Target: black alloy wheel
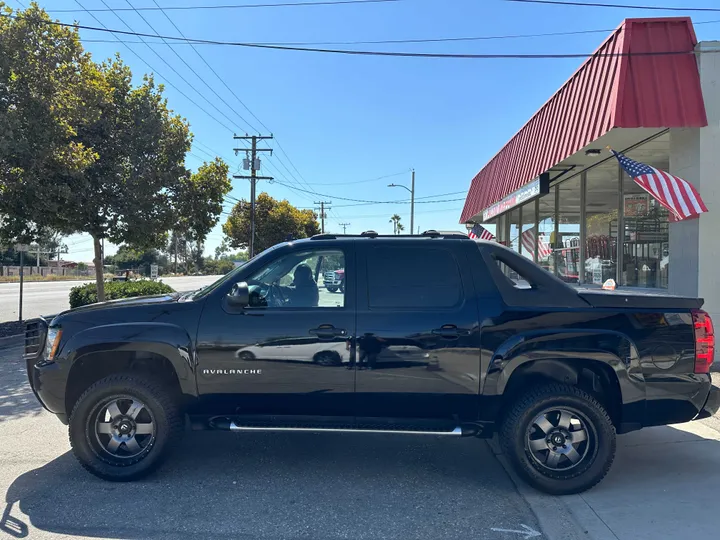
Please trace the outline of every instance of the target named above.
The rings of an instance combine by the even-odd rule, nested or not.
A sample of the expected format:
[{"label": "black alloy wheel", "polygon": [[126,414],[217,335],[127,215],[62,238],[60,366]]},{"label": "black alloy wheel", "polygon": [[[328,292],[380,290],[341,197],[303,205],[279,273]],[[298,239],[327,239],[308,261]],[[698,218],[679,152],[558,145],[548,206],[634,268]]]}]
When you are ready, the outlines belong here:
[{"label": "black alloy wheel", "polygon": [[70,442],[75,456],[85,469],[103,479],[117,481],[130,481],[145,476],[157,468],[179,441],[184,430],[183,416],[174,393],[163,383],[150,378],[128,374],[120,374],[107,377],[92,384],[77,401],[70,416],[69,429]]},{"label": "black alloy wheel", "polygon": [[532,486],[541,491],[556,495],[578,493],[589,489],[601,481],[610,469],[615,456],[616,442],[615,428],[605,408],[592,396],[583,390],[566,384],[553,383],[537,387],[522,395],[512,404],[503,419],[498,434],[503,451],[519,475]]},{"label": "black alloy wheel", "polygon": [[315,363],[324,366],[330,366],[339,365],[342,363],[342,359],[338,353],[331,351],[321,351],[315,355],[313,359]]}]

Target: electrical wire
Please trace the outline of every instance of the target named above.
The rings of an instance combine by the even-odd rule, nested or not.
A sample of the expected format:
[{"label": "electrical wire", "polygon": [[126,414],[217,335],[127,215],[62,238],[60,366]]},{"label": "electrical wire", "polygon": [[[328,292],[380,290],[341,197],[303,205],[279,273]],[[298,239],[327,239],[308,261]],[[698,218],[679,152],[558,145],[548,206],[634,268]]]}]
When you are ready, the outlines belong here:
[{"label": "electrical wire", "polygon": [[[49,21],[36,19],[39,24],[49,24],[116,34],[137,36],[198,43],[207,43],[211,44],[263,49],[359,56],[375,56],[392,57],[454,59],[557,59],[586,58],[592,56],[600,58],[613,57],[620,57],[663,56],[713,53],[717,51],[710,50],[650,51],[646,52],[576,53],[534,53],[516,54],[496,53],[486,54],[452,53],[399,52],[389,51],[372,51],[349,49],[332,49],[267,45],[252,43],[210,40],[161,35],[94,27],[85,25],[64,23],[57,21]],[[10,18],[18,18],[10,14],[0,14],[0,16]]]},{"label": "electrical wire", "polygon": [[[195,47],[193,43],[189,42],[190,46],[196,54],[221,83],[251,115],[257,119],[252,112],[230,87],[225,81],[216,71],[204,57]],[[255,132],[260,131],[236,111],[210,87],[213,93],[229,108],[246,124]],[[156,0],[152,1],[160,10],[165,17],[182,37],[186,37],[185,35],[175,23],[159,5]],[[172,49],[172,46],[164,40],[163,41],[166,45]],[[203,78],[198,76],[209,88],[209,86]]]},{"label": "electrical wire", "polygon": [[[274,3],[268,4],[233,4],[201,6],[169,6],[161,8],[159,7],[141,7],[136,9],[142,11],[175,10],[179,11],[200,10],[235,9],[269,8],[284,7],[305,7],[339,5],[360,4],[396,3],[406,0],[323,0],[314,2],[307,1]],[[73,13],[79,11],[76,9],[55,9],[46,11],[57,13]],[[96,12],[102,12],[113,11],[113,8],[94,8],[89,11]],[[116,8],[115,11],[131,11],[127,8]]]},{"label": "electrical wire", "polygon": [[[125,46],[128,50],[149,68],[151,72],[152,72],[164,80],[168,86],[174,89],[196,107],[225,128],[232,132],[233,130],[216,118],[210,113],[176,86],[165,76],[157,70],[142,57],[126,44]],[[53,21],[43,21],[37,20],[37,22],[55,24],[67,27],[72,27],[75,25],[70,25]],[[100,25],[104,27],[105,31],[110,31],[96,16],[89,12],[87,13],[96,20]],[[74,1],[84,9],[79,0]],[[10,16],[5,14],[0,14],[0,16]]]},{"label": "electrical wire", "polygon": [[[617,28],[605,28],[601,29],[594,29],[558,32],[526,34],[516,34],[480,36],[433,38],[399,39],[344,41],[330,41],[274,42],[252,42],[259,45],[278,45],[289,46],[298,45],[302,46],[333,45],[358,45],[391,44],[435,43],[448,42],[481,41],[551,37],[560,37],[576,35],[613,32]],[[191,40],[187,42],[177,42],[170,45],[217,45],[219,44],[198,42]],[[720,23],[720,19],[704,21],[693,21],[693,26]],[[83,39],[83,42],[96,43],[114,43],[116,40],[92,39]],[[141,41],[130,41],[124,40],[120,43],[140,44],[144,42]],[[162,44],[162,41],[154,41],[153,44]]]},{"label": "electrical wire", "polygon": [[720,8],[688,7],[667,7],[663,6],[631,5],[594,2],[566,1],[562,0],[502,0],[506,2],[532,4],[541,4],[567,6],[584,7],[616,8],[625,9],[651,10],[662,11],[681,11],[704,12],[720,12]]}]

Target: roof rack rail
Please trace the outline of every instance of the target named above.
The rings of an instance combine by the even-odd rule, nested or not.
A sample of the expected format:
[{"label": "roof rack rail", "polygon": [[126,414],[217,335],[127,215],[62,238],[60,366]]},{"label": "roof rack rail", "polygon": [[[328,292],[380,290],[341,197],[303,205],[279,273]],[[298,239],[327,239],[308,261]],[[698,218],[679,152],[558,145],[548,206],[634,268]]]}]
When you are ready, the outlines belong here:
[{"label": "roof rack rail", "polygon": [[328,233],[320,233],[322,234],[317,234],[312,236],[311,239],[315,240],[336,239],[338,237],[334,234]]},{"label": "roof rack rail", "polygon": [[469,237],[461,232],[455,231],[439,231],[432,229],[422,232],[422,236],[428,236],[434,238],[441,237],[445,238],[460,239],[468,239]]}]

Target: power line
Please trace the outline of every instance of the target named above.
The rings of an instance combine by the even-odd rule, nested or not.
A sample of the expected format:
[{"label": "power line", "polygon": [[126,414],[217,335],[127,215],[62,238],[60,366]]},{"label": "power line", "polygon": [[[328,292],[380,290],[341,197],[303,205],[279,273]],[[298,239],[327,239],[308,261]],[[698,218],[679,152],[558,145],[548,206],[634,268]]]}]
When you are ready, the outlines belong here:
[{"label": "power line", "polygon": [[[351,49],[332,49],[267,45],[253,43],[220,41],[151,34],[82,25],[36,19],[35,22],[60,26],[126,35],[202,43],[264,49],[359,56],[373,56],[419,58],[458,59],[560,59],[596,57],[623,57],[660,56],[698,54],[704,54],[716,52],[711,50],[653,51],[648,52],[576,53],[558,53],[554,54],[542,53],[508,54],[502,53],[494,54],[446,53],[429,53],[357,50]],[[10,14],[0,14],[0,16],[10,18],[18,18]]]},{"label": "power line", "polygon": [[395,173],[377,177],[375,178],[364,180],[345,182],[318,183],[311,183],[308,185],[317,186],[325,186],[348,185],[354,184],[367,183],[372,182],[384,179],[398,176],[407,174],[407,171],[403,171],[401,172]]},{"label": "power line", "polygon": [[[251,115],[257,119],[252,112],[219,75],[204,57],[195,47],[193,43],[189,42],[189,43],[193,50],[197,55],[215,76],[236,99]],[[203,78],[198,76],[225,105],[229,108],[250,127],[252,131],[260,131],[255,127],[221,98],[205,81]],[[180,34],[182,37],[186,37],[184,34],[176,24],[158,4],[156,0],[152,1],[160,10],[165,17]],[[162,41],[172,49],[172,46],[164,40]]]},{"label": "power line", "polygon": [[[235,123],[225,114],[201,92],[188,81],[152,47],[145,42],[146,47],[156,56],[189,87],[219,113],[225,119],[232,124]],[[114,9],[109,7],[105,0],[101,0],[102,4],[106,6],[130,32],[134,32],[133,28],[119,15],[115,11]],[[221,122],[218,122],[231,132],[234,130]],[[155,31],[153,27],[148,23],[145,18],[141,16],[151,29]],[[174,49],[171,47],[169,48],[179,57]],[[129,0],[125,1],[132,7]],[[94,15],[88,12],[94,19]],[[194,69],[190,68],[194,74]],[[187,64],[183,59],[183,63]],[[78,0],[75,1],[79,4]]]},{"label": "power line", "polygon": [[[177,10],[201,10],[234,9],[268,8],[283,7],[301,7],[324,6],[337,5],[362,4],[395,3],[404,1],[406,0],[325,0],[314,2],[307,1],[264,4],[238,4],[191,6],[143,7],[137,8],[140,11]],[[46,11],[56,13],[73,13],[79,11],[76,9],[56,9]],[[102,12],[113,11],[113,8],[92,8],[90,12]],[[115,8],[115,11],[132,11],[127,8]]]},{"label": "power line", "polygon": [[658,6],[636,5],[614,4],[608,3],[590,2],[551,0],[504,0],[502,1],[517,3],[542,4],[568,6],[591,7],[631,9],[665,11],[682,11],[705,12],[720,12],[720,8],[688,7],[670,7]]},{"label": "power line", "polygon": [[[617,28],[603,28],[571,31],[525,34],[456,37],[434,38],[400,39],[372,40],[344,41],[314,41],[292,42],[252,42],[258,45],[280,45],[287,46],[300,45],[304,46],[327,45],[355,45],[378,44],[401,44],[424,43],[454,42],[516,39],[550,37],[560,37],[574,35],[614,32]],[[170,46],[181,45],[222,45],[224,44],[198,42],[188,38],[188,42],[171,43]],[[704,21],[693,21],[693,26],[720,23],[720,19]],[[117,40],[91,39],[83,39],[83,42],[96,43],[113,43]],[[124,40],[120,43],[140,44],[144,42],[141,41],[128,41]],[[161,40],[148,43],[163,44]]]},{"label": "power line", "polygon": [[[126,48],[150,69],[154,73],[166,81],[167,85],[174,89],[200,110],[225,128],[232,132],[233,130],[216,118],[176,86],[166,77],[152,66],[146,60],[127,45],[125,45]],[[56,21],[46,21],[36,20],[36,22],[46,23],[68,27],[72,27],[76,25],[67,24]],[[105,29],[97,29],[100,31],[107,31],[112,33],[117,31],[112,31],[106,27],[96,16],[89,12],[87,13],[100,24]],[[75,0],[77,4],[84,8],[79,0]],[[5,14],[0,14],[0,16],[9,16]],[[14,19],[19,17],[13,16]],[[119,38],[115,38],[120,42]]]}]

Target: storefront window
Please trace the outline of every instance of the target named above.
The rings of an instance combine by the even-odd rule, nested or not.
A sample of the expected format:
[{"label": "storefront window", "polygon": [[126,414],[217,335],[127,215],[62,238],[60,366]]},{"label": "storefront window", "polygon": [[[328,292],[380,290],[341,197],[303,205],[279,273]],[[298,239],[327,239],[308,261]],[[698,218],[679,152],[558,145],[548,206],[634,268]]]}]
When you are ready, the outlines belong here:
[{"label": "storefront window", "polygon": [[553,186],[547,195],[540,198],[539,203],[539,212],[538,227],[539,231],[538,248],[538,264],[549,271],[555,273],[555,257],[553,256],[552,245],[555,234],[555,206],[556,190]]},{"label": "storefront window", "polygon": [[616,160],[612,159],[587,171],[586,176],[586,195],[585,200],[586,212],[585,217],[586,221],[585,258],[584,268],[585,274],[584,283],[600,285],[608,279],[615,279],[617,268],[618,208],[619,185],[618,180],[618,164]]},{"label": "storefront window", "polygon": [[507,246],[517,252],[521,251],[520,250],[520,208],[516,208],[507,214],[510,225],[509,228],[509,236]]},{"label": "storefront window", "polygon": [[536,215],[535,208],[535,202],[534,200],[522,206],[522,212],[521,216],[522,220],[520,243],[521,254],[531,260],[534,260],[535,252],[535,244],[537,234],[535,224]]},{"label": "storefront window", "polygon": [[581,207],[580,203],[581,195],[581,180],[579,175],[558,185],[559,208],[557,237],[553,239],[553,252],[556,264],[556,275],[565,282],[572,283],[578,283],[581,266],[580,259],[580,227]]},{"label": "storefront window", "polygon": [[[643,190],[623,171],[623,205],[624,213],[623,262],[621,280],[623,285],[656,288],[667,288],[669,272],[669,230],[668,211],[651,196]],[[647,144],[627,153],[628,157],[656,168],[667,171],[669,167],[669,137],[665,135]]]}]

